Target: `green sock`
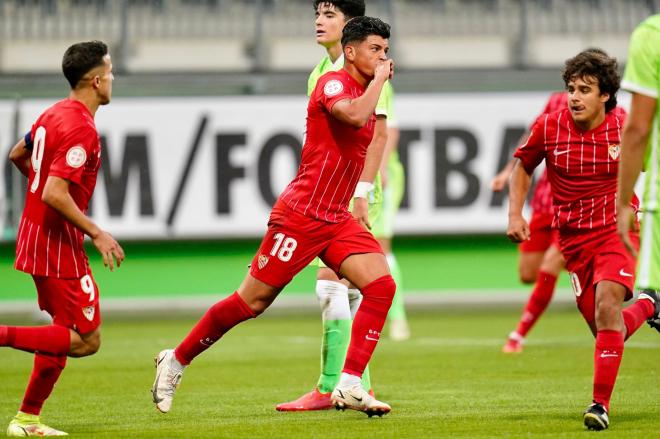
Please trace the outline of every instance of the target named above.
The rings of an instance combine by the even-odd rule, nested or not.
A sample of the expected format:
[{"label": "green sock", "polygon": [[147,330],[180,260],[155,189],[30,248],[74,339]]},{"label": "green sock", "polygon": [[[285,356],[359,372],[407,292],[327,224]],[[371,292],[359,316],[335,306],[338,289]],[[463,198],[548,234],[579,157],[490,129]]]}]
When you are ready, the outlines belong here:
[{"label": "green sock", "polygon": [[320,392],[325,393],[332,392],[338,383],[345,359],[350,339],[351,329],[351,320],[330,320],[323,322],[323,333],[321,353],[321,374],[317,386]]},{"label": "green sock", "polygon": [[386,256],[391,273],[397,286],[396,292],[390,309],[388,315],[388,320],[407,320],[405,308],[403,289],[403,285],[400,268],[396,259],[393,253],[388,253]]}]

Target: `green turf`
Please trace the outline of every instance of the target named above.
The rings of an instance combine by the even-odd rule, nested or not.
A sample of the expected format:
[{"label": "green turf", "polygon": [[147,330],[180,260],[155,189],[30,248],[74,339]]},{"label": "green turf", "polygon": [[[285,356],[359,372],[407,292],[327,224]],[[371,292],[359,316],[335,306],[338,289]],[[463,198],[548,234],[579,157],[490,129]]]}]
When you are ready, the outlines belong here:
[{"label": "green turf", "polygon": [[[150,401],[149,391],[154,371],[151,359],[161,348],[173,346],[194,323],[190,320],[106,322],[103,328],[104,340],[100,353],[87,359],[72,359],[43,414],[45,421],[78,437],[154,437],[300,438],[539,437],[593,437],[596,433],[583,431],[581,412],[591,400],[593,341],[577,312],[554,310],[540,321],[522,355],[508,356],[498,352],[505,336],[518,318],[518,311],[483,311],[472,313],[415,314],[412,318],[413,339],[402,344],[383,339],[372,363],[372,376],[377,396],[392,404],[393,412],[379,420],[355,412],[277,413],[273,404],[296,397],[312,388],[317,377],[320,324],[316,315],[280,317],[266,316],[240,326],[198,359],[186,373],[170,414],[158,414]],[[656,438],[660,429],[660,408],[658,401],[660,335],[644,326],[627,345],[612,405],[611,428],[598,437],[635,438]],[[2,348],[3,365],[0,369],[0,427],[7,424],[18,407],[31,365],[30,355]]]},{"label": "green turf", "polygon": [[[239,285],[258,246],[258,241],[207,242],[123,243],[127,257],[124,265],[112,274],[104,268],[95,249],[87,247],[93,272],[104,298],[155,297],[177,296],[187,294],[229,294]],[[403,238],[395,241],[395,249],[404,278],[404,289],[418,291],[437,291],[512,289],[529,290],[518,282],[516,270],[517,264],[517,249],[502,236],[474,236],[470,237],[443,237]],[[2,244],[0,249],[0,300],[34,299],[34,287],[30,277],[13,269],[13,244]],[[301,272],[286,289],[286,293],[311,293],[317,271],[310,267]],[[569,284],[564,277],[559,285],[566,288]]]}]

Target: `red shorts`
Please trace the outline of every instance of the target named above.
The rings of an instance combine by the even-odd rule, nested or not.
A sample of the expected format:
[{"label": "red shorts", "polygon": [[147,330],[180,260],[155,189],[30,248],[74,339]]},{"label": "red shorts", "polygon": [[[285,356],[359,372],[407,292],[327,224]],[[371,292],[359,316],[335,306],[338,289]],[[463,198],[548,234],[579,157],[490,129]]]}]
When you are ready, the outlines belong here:
[{"label": "red shorts", "polygon": [[[624,286],[627,291],[625,301],[632,299],[635,280],[636,261],[627,250],[614,229],[608,229],[592,233],[586,233],[574,234],[569,232],[561,235],[561,247],[575,295],[578,308],[586,321],[591,324],[595,319],[595,287],[601,281],[606,280],[616,282]],[[631,232],[630,236],[634,246],[639,249],[639,235]]]},{"label": "red shorts", "polygon": [[41,309],[46,311],[52,316],[54,324],[73,329],[82,335],[93,331],[99,327],[101,322],[99,303],[99,290],[92,276],[88,274],[81,278],[73,279],[62,279],[51,277],[33,276],[38,295],[38,302]]},{"label": "red shorts", "polygon": [[341,263],[352,254],[383,253],[380,246],[373,236],[352,217],[340,223],[331,223],[310,218],[291,210],[283,203],[277,202],[271,213],[268,224],[268,229],[250,266],[250,274],[258,280],[275,287],[283,287],[290,282],[292,278],[304,268],[317,256],[331,269],[338,274]]},{"label": "red shorts", "polygon": [[558,245],[559,239],[558,230],[551,227],[554,216],[553,214],[540,213],[538,214],[534,212],[529,224],[530,230],[530,240],[524,241],[519,245],[520,252],[544,252],[553,244]]}]

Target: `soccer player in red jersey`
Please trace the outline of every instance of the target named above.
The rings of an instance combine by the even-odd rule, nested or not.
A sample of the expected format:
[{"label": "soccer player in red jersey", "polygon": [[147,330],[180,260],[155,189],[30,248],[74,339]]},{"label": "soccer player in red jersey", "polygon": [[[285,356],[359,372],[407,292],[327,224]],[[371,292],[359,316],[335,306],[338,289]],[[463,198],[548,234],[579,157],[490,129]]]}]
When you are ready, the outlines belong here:
[{"label": "soccer player in red jersey", "polygon": [[156,377],[152,390],[157,409],[164,413],[170,410],[175,390],[187,365],[237,324],[261,314],[275,299],[284,286],[315,257],[319,256],[327,266],[359,288],[363,295],[363,300],[354,318],[350,343],[340,380],[331,397],[334,405],[341,409],[347,408],[365,412],[370,416],[388,413],[391,406],[375,399],[361,386],[361,376],[376,346],[396,289],[384,255],[376,240],[349,212],[348,207],[365,164],[366,152],[374,134],[376,104],[384,83],[391,77],[393,63],[387,58],[389,26],[378,19],[369,17],[354,17],[344,27],[342,41],[345,63],[343,69],[325,74],[319,79],[308,103],[306,138],[297,175],[282,193],[271,211],[267,232],[243,282],[235,293],[211,307],[176,349],[162,350],[156,358]]},{"label": "soccer player in red jersey", "polygon": [[67,356],[80,357],[94,354],[100,347],[100,329],[99,290],[93,278],[83,246],[83,234],[88,235],[103,257],[104,264],[113,270],[115,258],[118,267],[124,259],[123,250],[110,234],[102,230],[85,214],[94,189],[100,164],[100,141],[95,127],[94,116],[99,106],[108,104],[111,98],[113,77],[111,60],[106,44],[96,41],[75,44],[66,50],[62,63],[63,72],[71,87],[70,96],[49,108],[36,120],[29,134],[12,148],[9,158],[28,179],[28,189],[23,214],[18,231],[15,268],[32,275],[37,290],[39,306],[53,317],[53,323],[47,326],[35,327],[0,326],[0,345],[34,353],[34,367],[20,410],[7,429],[8,436],[58,436],[67,434],[42,424],[39,417],[42,406],[52,391],[66,363]]},{"label": "soccer player in red jersey", "polygon": [[[616,106],[616,96],[620,81],[616,60],[601,52],[585,51],[566,61],[563,78],[567,88],[569,108],[540,116],[534,124],[527,142],[519,147],[514,155],[517,159],[511,178],[510,189],[508,236],[515,243],[530,239],[530,228],[521,213],[534,168],[545,160],[553,196],[554,214],[553,226],[559,230],[559,243],[569,271],[578,307],[596,339],[594,359],[593,402],[584,413],[584,424],[588,429],[601,430],[609,426],[609,404],[623,354],[624,343],[654,312],[656,293],[642,293],[634,304],[622,311],[623,302],[631,299],[634,286],[635,261],[617,235],[616,218],[617,175],[620,151],[619,143],[626,112]],[[639,235],[631,231],[631,240],[637,244]]]},{"label": "soccer player in red jersey", "polygon": [[[557,230],[552,228],[553,211],[552,204],[552,193],[545,168],[538,181],[531,201],[532,217],[530,223],[530,239],[522,242],[519,246],[520,255],[519,264],[519,275],[522,282],[527,284],[535,283],[534,288],[524,308],[516,329],[510,333],[505,344],[501,350],[505,353],[522,353],[524,339],[546,309],[550,302],[554,293],[557,279],[564,266],[564,261],[559,248]],[[556,92],[551,95],[547,102],[542,114],[549,114],[567,107],[567,92]],[[495,178],[492,183],[493,190],[499,191],[503,189],[510,176],[515,160],[514,158]],[[522,144],[529,137],[529,130],[523,137]]]}]

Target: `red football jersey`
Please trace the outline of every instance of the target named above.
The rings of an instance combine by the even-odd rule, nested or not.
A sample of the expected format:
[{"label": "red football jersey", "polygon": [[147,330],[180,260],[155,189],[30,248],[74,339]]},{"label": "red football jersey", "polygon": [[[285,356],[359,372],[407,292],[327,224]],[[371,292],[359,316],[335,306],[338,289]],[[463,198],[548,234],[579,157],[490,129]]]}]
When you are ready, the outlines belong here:
[{"label": "red football jersey", "polygon": [[372,115],[365,127],[358,129],[335,118],[331,113],[332,106],[343,99],[354,99],[364,94],[364,88],[343,69],[336,72],[328,72],[320,78],[310,97],[307,113],[307,128],[301,163],[297,174],[280,196],[280,200],[293,210],[311,218],[332,222],[340,222],[350,217],[348,206],[362,171],[367,150],[373,136],[376,116]]},{"label": "red football jersey", "polygon": [[93,117],[80,101],[65,99],[46,110],[37,120],[31,130],[33,147],[25,206],[18,232],[15,265],[16,269],[35,275],[62,278],[80,278],[89,272],[88,260],[83,248],[83,233],[42,201],[42,191],[48,176],[56,176],[70,181],[69,192],[79,208],[86,213],[95,185],[100,163],[100,143]]},{"label": "red football jersey", "polygon": [[[517,149],[514,156],[520,159],[526,171],[530,174],[544,158],[552,191],[555,218],[553,226],[563,230],[592,230],[600,228],[616,226],[616,209],[615,205],[621,134],[626,114],[624,109],[618,107],[606,114],[605,120],[597,127],[589,131],[583,131],[576,126],[568,108],[540,116],[533,126],[528,141]],[[637,198],[633,202],[636,208]]]},{"label": "red football jersey", "polygon": [[[531,207],[534,212],[544,214],[552,214],[553,212],[551,188],[547,176],[547,172],[545,169],[537,182],[535,190],[531,202]],[[555,112],[568,107],[567,91],[562,91],[551,94],[541,115]]]}]

